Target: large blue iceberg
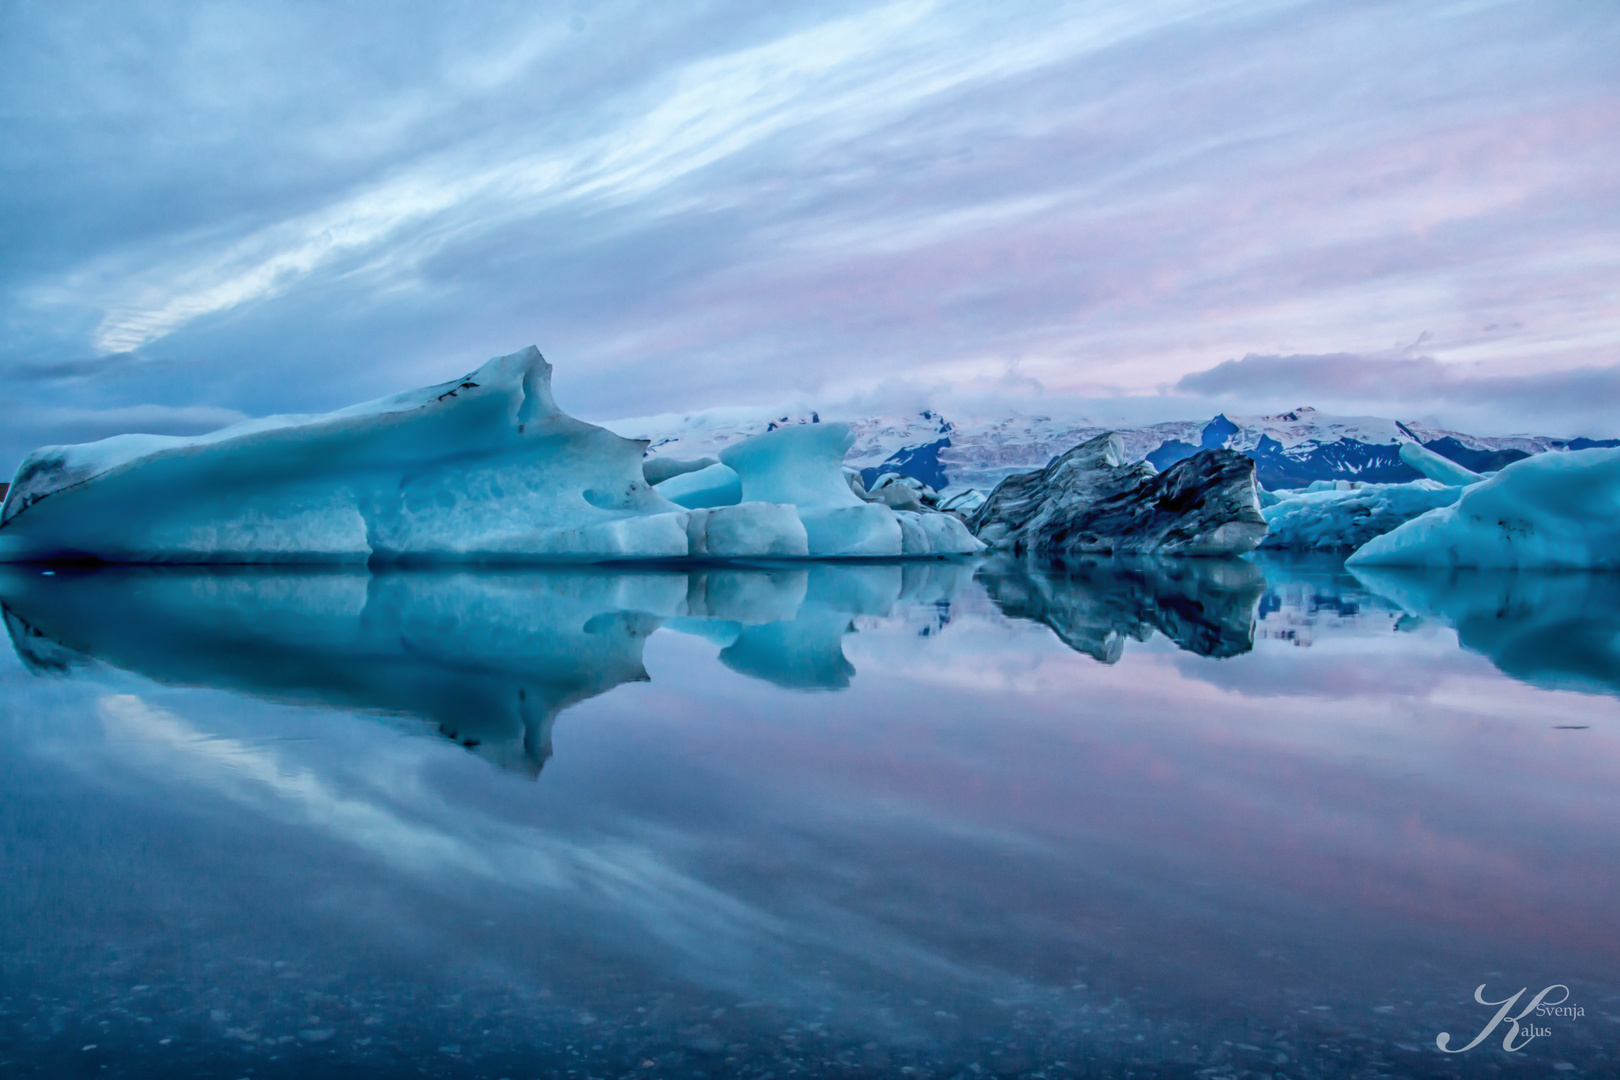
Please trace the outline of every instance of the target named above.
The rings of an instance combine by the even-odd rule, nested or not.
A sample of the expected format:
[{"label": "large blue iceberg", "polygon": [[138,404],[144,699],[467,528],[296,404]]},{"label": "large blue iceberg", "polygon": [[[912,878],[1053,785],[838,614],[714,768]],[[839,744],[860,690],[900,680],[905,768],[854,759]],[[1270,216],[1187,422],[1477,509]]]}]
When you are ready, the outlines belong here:
[{"label": "large blue iceberg", "polygon": [[843,477],[840,460],[852,441],[843,424],[778,430],[727,448],[725,468],[738,476],[734,499],[718,494],[680,506],[649,484],[642,468],[646,445],[563,414],[552,397],[549,364],[532,348],[492,360],[462,379],[325,414],[263,418],[197,437],[124,435],[84,445],[40,448],[23,461],[0,512],[0,561],[95,561],[117,563],[321,563],[591,561],[626,559],[940,556],[971,553],[983,548],[953,515],[903,515],[856,498]]},{"label": "large blue iceberg", "polygon": [[1597,448],[1546,454],[1511,462],[1494,476],[1464,488],[1454,504],[1431,511],[1365,543],[1346,562],[1355,566],[1380,566],[1554,569],[1620,569],[1620,449]]}]

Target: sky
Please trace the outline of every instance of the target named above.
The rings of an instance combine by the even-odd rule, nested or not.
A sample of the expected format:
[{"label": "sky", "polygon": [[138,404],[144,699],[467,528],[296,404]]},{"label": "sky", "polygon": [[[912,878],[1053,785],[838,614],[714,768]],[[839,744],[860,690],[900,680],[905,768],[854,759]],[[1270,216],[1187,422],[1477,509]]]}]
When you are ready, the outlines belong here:
[{"label": "sky", "polygon": [[589,420],[793,400],[856,416],[930,406],[961,416],[1042,412],[1144,421],[1313,407],[1431,422],[1480,433],[1620,436],[1620,7],[1587,1],[1404,3],[1154,0],[1124,2],[662,3],[77,3],[0,1],[0,471],[33,447],[135,431],[198,433],[250,415],[321,411],[453,377],[532,342],[553,362],[559,403]]}]

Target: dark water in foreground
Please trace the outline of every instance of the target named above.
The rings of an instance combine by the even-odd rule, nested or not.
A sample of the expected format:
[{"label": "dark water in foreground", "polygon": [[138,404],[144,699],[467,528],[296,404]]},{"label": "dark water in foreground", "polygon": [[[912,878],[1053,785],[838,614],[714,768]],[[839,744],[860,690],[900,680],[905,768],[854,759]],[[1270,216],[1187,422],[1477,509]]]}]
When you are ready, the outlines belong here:
[{"label": "dark water in foreground", "polygon": [[[0,1076],[933,1077],[1620,1076],[1620,585],[1613,576],[1351,577],[1335,562],[1075,566],[1060,574],[976,563],[704,572],[0,572],[10,655],[0,668]],[[1580,1014],[1524,1018],[1524,1049],[1504,1051],[1507,1022],[1469,1052],[1442,1055],[1435,1036],[1466,1046],[1498,1010],[1472,1000],[1481,983],[1490,1002],[1560,984]]]}]

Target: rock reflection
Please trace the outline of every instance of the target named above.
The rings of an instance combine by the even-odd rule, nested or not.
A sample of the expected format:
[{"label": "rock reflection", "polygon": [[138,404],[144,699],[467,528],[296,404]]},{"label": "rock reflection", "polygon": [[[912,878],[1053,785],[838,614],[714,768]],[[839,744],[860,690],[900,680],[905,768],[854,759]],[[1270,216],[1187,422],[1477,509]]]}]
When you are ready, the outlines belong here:
[{"label": "rock reflection", "polygon": [[1039,565],[1011,559],[987,561],[977,575],[1004,615],[1045,623],[1070,647],[1106,664],[1120,660],[1127,637],[1146,642],[1157,630],[1185,650],[1215,658],[1235,657],[1253,648],[1257,605],[1266,585],[1264,574],[1250,561],[1226,559],[1117,559],[1097,558]]},{"label": "rock reflection", "polygon": [[0,604],[13,645],[25,665],[36,673],[67,674],[95,660],[169,684],[226,689],[270,700],[347,709],[428,722],[446,737],[502,766],[537,775],[551,754],[551,727],[561,710],[627,682],[646,680],[643,642],[659,626],[698,634],[722,646],[721,660],[741,674],[793,689],[844,689],[855,673],[841,646],[857,615],[886,615],[901,600],[947,598],[969,582],[970,568],[943,562],[930,565],[828,565],[782,569],[720,569],[697,573],[601,569],[444,570],[120,568],[52,571],[23,567],[0,569]]},{"label": "rock reflection", "polygon": [[1456,628],[1460,646],[1488,657],[1503,674],[1545,688],[1620,694],[1620,575],[1611,572],[1437,571],[1350,567],[1366,587],[1388,599],[1414,617],[1438,619]]}]

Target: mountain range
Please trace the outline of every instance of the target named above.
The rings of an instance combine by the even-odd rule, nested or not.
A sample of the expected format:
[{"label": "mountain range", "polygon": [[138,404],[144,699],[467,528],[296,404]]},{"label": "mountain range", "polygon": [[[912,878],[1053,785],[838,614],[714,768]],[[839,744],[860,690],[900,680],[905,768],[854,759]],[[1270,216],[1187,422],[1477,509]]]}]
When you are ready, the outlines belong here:
[{"label": "mountain range", "polygon": [[[1419,479],[1419,474],[1399,458],[1398,446],[1414,441],[1470,469],[1486,473],[1529,455],[1550,451],[1620,446],[1620,439],[1564,439],[1537,435],[1479,436],[1386,418],[1335,416],[1304,407],[1271,416],[1218,416],[1202,421],[1174,421],[1133,428],[1105,427],[1083,420],[1063,420],[1045,416],[1016,416],[998,420],[956,422],[930,409],[903,417],[870,417],[848,420],[857,439],[845,463],[860,471],[867,485],[887,471],[912,477],[940,491],[974,488],[987,491],[1009,474],[1042,468],[1058,455],[1103,431],[1118,431],[1131,461],[1145,459],[1162,469],[1205,448],[1229,448],[1254,459],[1260,484],[1271,490],[1302,487],[1320,479],[1391,483]],[[785,425],[822,422],[819,412],[786,411],[779,415],[734,407],[611,422],[605,425],[623,436],[650,440],[649,455],[691,458],[712,455],[729,443]]]}]

